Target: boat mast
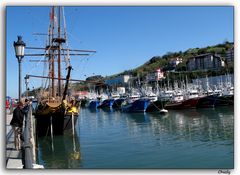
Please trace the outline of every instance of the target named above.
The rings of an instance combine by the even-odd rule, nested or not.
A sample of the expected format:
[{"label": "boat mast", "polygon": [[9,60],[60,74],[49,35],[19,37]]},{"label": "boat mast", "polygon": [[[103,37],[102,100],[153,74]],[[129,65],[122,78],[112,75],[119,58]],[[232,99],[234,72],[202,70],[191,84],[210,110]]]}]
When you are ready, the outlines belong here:
[{"label": "boat mast", "polygon": [[[52,58],[50,52],[51,51],[46,49],[46,53],[49,55],[48,60],[49,65],[47,66],[49,66],[48,69],[49,69],[48,76],[51,77],[52,77],[51,69],[52,69],[51,61],[52,63],[51,58]],[[48,34],[48,43],[46,45],[50,46],[51,42],[51,26],[50,27],[49,25]],[[52,93],[53,90],[51,86],[51,80],[49,77],[49,97],[53,96],[53,91]],[[51,24],[51,23],[50,21],[50,26]]]},{"label": "boat mast", "polygon": [[[57,95],[58,97],[62,96],[61,75],[61,57],[62,43],[65,43],[66,41],[66,39],[61,37],[61,7],[58,7],[58,11],[57,16],[58,22],[57,26],[56,35],[54,35],[55,29],[54,27],[55,19],[54,6],[53,9],[53,21],[52,32],[53,30],[52,36],[51,47],[53,48],[51,48],[53,55],[54,58],[56,54],[57,60],[56,58],[57,64],[57,76],[58,80],[57,91]],[[53,81],[55,77],[54,76],[54,60],[56,59],[51,59],[53,60],[52,64],[53,64],[52,68],[53,67],[52,81]],[[53,97],[55,97],[56,96],[55,89],[53,89]],[[52,84],[54,88],[54,81]]]},{"label": "boat mast", "polygon": [[[60,81],[61,77],[61,44],[59,41],[58,46],[58,95],[59,97],[62,93],[61,92],[61,79]],[[60,36],[61,34],[61,27],[60,29],[61,22],[60,24],[61,20],[61,11],[59,6],[58,9],[58,38],[62,37]]]},{"label": "boat mast", "polygon": [[51,70],[52,84],[52,97],[55,97],[55,81],[54,83],[55,79],[54,81],[55,76],[54,71],[55,73],[54,65],[55,67],[54,62],[54,49],[50,48],[53,47],[54,30],[54,26],[55,20],[54,22],[55,18],[54,20],[55,16],[55,7],[52,7],[51,21],[52,29],[52,40],[50,41],[51,43],[49,46],[51,54],[50,55],[51,63],[50,61],[51,66]]}]

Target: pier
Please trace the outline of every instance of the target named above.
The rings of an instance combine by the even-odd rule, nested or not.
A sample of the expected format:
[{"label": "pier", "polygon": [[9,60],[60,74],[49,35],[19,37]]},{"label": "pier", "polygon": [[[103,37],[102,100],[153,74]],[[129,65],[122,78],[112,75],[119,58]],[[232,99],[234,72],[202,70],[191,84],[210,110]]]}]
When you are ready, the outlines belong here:
[{"label": "pier", "polygon": [[7,114],[6,117],[6,151],[5,155],[6,163],[6,168],[9,169],[21,169],[23,168],[22,161],[22,157],[21,150],[17,151],[15,148],[14,143],[14,134],[12,129],[10,125],[11,117],[12,119],[12,114]]},{"label": "pier", "polygon": [[29,105],[29,109],[27,114],[25,116],[24,121],[23,132],[24,140],[21,144],[21,149],[16,151],[14,143],[14,132],[10,124],[10,122],[12,118],[12,114],[6,112],[6,156],[5,154],[6,168],[9,169],[36,169],[43,168],[43,166],[37,165],[36,162],[36,156],[35,152],[36,148],[35,141],[36,141],[35,134],[35,120],[32,115],[32,109],[31,105]]}]

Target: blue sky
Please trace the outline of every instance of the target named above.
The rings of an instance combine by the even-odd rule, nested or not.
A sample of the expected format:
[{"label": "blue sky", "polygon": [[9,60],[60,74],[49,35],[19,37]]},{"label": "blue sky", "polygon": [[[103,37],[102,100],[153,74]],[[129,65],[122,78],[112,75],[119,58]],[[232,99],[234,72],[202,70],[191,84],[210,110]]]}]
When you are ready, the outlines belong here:
[{"label": "blue sky", "polygon": [[[104,76],[113,74],[137,67],[145,62],[154,56],[162,56],[168,52],[181,51],[196,47],[204,47],[221,43],[234,40],[233,22],[234,11],[233,7],[200,7],[165,7],[161,6],[117,7],[85,7],[69,6],[64,8],[66,19],[70,47],[74,49],[84,49],[95,50],[98,52],[90,57],[73,57],[71,62],[74,69],[72,73],[72,78],[77,79],[85,79],[85,75],[90,76],[94,74],[99,74]],[[14,7],[8,6],[6,12],[6,42],[7,90],[6,94],[14,97],[18,97],[18,66],[13,47],[13,41],[17,41],[17,35],[22,35],[27,46],[33,46],[40,47],[45,45],[46,41],[46,36],[34,36],[33,33],[47,33],[49,22],[50,7],[19,7]],[[42,68],[43,63],[36,64],[28,61],[30,57],[24,57],[23,66],[23,77],[27,74],[42,75]],[[30,79],[30,89],[33,87],[39,87],[42,83],[37,79]],[[22,89],[25,90],[24,79],[22,82]]]}]

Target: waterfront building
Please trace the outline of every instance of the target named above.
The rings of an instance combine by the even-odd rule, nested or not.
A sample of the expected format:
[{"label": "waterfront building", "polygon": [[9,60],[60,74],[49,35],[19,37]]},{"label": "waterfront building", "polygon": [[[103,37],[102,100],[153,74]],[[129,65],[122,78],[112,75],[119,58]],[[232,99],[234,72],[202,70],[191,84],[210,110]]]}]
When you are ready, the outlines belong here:
[{"label": "waterfront building", "polygon": [[157,81],[166,78],[164,77],[164,73],[160,68],[158,69],[154,72],[148,73],[146,77],[147,82],[156,82]]},{"label": "waterfront building", "polygon": [[88,91],[76,91],[73,95],[78,98],[81,99],[83,99],[87,97],[89,93]]},{"label": "waterfront building", "polygon": [[234,48],[233,46],[230,50],[226,51],[225,59],[228,65],[235,63],[234,62]]},{"label": "waterfront building", "polygon": [[121,94],[125,94],[126,90],[125,91],[125,87],[117,87],[117,93]]},{"label": "waterfront building", "polygon": [[199,55],[189,58],[186,64],[187,68],[188,71],[203,70],[218,70],[222,67],[224,66],[223,62],[221,58],[221,57],[211,53],[209,53],[205,54]]},{"label": "waterfront building", "polygon": [[182,63],[183,59],[181,57],[177,57],[175,58],[171,58],[169,62],[169,63],[171,66],[175,67],[180,63]]},{"label": "waterfront building", "polygon": [[128,85],[128,84],[130,80],[130,75],[121,75],[111,78],[105,80],[105,82],[107,85],[114,86],[114,85],[117,86],[124,86]]}]

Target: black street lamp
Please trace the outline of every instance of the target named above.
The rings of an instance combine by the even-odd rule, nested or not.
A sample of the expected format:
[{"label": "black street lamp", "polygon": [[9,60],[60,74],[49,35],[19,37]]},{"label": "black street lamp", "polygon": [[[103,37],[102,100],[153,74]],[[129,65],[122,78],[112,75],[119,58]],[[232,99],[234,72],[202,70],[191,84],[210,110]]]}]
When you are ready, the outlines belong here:
[{"label": "black street lamp", "polygon": [[18,95],[19,101],[20,103],[21,97],[21,71],[22,73],[21,67],[21,63],[24,56],[24,50],[26,45],[22,40],[22,36],[18,36],[18,40],[16,43],[14,40],[13,46],[14,46],[16,58],[18,59],[19,67],[19,91]]}]

